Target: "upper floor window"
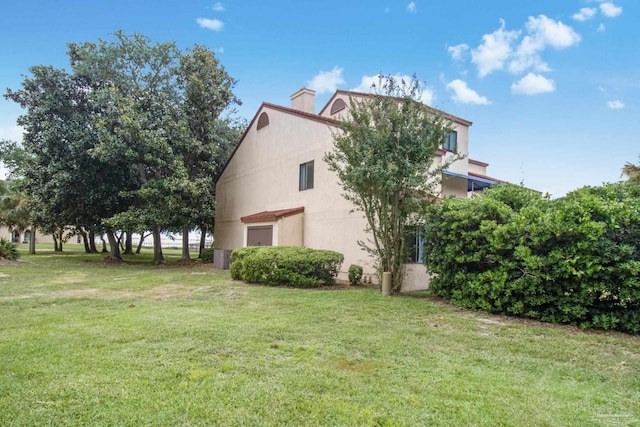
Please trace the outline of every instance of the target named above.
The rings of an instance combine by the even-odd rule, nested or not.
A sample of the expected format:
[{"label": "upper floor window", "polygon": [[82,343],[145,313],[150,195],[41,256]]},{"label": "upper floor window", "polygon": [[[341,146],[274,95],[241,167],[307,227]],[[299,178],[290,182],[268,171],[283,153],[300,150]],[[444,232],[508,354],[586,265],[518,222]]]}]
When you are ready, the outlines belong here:
[{"label": "upper floor window", "polygon": [[457,131],[450,131],[446,134],[446,138],[445,141],[442,148],[448,151],[455,152],[457,151]]},{"label": "upper floor window", "polygon": [[299,175],[299,190],[301,191],[311,189],[314,187],[314,160],[308,162],[300,164]]},{"label": "upper floor window", "polygon": [[264,127],[268,125],[269,125],[269,118],[266,112],[262,112],[264,113],[261,113],[258,119],[257,125],[256,129],[259,130]]},{"label": "upper floor window", "polygon": [[337,99],[332,105],[330,112],[331,115],[335,114],[340,111],[346,108],[346,104],[344,100],[340,99]]}]

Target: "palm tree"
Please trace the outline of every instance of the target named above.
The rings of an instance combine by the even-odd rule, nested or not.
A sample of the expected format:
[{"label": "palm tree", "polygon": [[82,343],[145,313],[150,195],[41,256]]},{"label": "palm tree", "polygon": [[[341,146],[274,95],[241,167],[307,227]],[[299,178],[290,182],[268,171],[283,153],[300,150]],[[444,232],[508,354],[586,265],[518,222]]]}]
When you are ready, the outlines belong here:
[{"label": "palm tree", "polygon": [[29,203],[29,198],[23,193],[17,190],[13,182],[9,181],[0,181],[0,224],[12,228],[22,231],[31,228],[30,248],[29,253],[35,253],[35,245],[31,244],[35,241],[35,227],[31,227],[31,215]]},{"label": "palm tree", "polygon": [[640,164],[637,165],[627,162],[622,169],[622,175],[627,177],[627,182],[632,183],[640,183]]}]

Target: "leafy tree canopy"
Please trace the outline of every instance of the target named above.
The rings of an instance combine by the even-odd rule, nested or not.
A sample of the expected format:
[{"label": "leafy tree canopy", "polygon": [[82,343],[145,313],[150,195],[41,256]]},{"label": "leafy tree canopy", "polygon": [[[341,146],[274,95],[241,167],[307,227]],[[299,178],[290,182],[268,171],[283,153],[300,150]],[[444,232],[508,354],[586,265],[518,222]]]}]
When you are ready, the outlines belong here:
[{"label": "leafy tree canopy", "polygon": [[[26,130],[22,148],[8,142],[2,145],[3,160],[23,179],[23,187],[32,199],[40,223],[50,231],[67,225],[90,230],[105,229],[109,238],[113,259],[120,259],[112,230],[153,230],[156,263],[163,262],[159,233],[173,229],[190,229],[204,224],[203,216],[213,216],[214,185],[212,180],[230,143],[224,136],[228,122],[219,116],[238,101],[232,91],[236,81],[229,76],[210,50],[201,46],[181,52],[174,43],[153,43],[142,34],[127,35],[118,30],[111,41],[70,43],[68,52],[71,62],[71,73],[45,66],[33,66],[19,90],[8,89],[5,96],[21,105],[27,112],[17,120]],[[198,205],[205,205],[204,213],[198,214]]]}]

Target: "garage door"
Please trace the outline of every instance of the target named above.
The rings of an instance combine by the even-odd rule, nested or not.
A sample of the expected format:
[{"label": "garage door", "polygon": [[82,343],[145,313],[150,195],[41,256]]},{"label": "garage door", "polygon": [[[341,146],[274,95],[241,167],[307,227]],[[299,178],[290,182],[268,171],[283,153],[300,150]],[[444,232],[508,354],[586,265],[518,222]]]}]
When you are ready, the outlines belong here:
[{"label": "garage door", "polygon": [[248,227],[247,232],[247,246],[271,246],[273,241],[273,226],[256,226],[254,227]]}]

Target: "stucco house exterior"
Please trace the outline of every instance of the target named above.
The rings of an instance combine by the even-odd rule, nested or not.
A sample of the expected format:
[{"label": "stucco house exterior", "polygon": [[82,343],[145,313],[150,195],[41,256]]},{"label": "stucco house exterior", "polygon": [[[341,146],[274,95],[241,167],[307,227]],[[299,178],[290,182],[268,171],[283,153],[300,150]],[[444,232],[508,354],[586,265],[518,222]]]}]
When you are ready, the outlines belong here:
[{"label": "stucco house exterior", "polygon": [[[23,230],[21,229],[3,226],[0,226],[0,237],[15,243],[29,243],[32,235],[31,230],[31,226]],[[53,236],[48,234],[43,234],[40,230],[36,229],[36,243],[49,243],[53,244],[54,242]]]},{"label": "stucco house exterior", "polygon": [[[366,101],[369,94],[338,90],[318,113],[315,112],[315,92],[303,87],[291,96],[291,106],[287,107],[264,102],[259,108],[219,178],[216,185],[215,248],[228,249],[256,245],[286,245],[335,250],[344,254],[341,277],[345,278],[349,265],[356,264],[363,266],[366,279],[375,281],[373,261],[358,245],[357,241],[366,239],[365,231],[366,222],[361,212],[352,212],[353,206],[341,196],[342,191],[335,174],[329,170],[323,159],[324,154],[332,149],[337,120],[349,110],[350,98]],[[436,152],[435,162],[440,162],[450,156],[454,145],[465,158],[454,163],[445,172],[441,192],[443,196],[453,195],[463,198],[498,181],[486,175],[487,163],[469,159],[469,130],[472,122],[445,113],[454,130],[444,146]],[[402,291],[426,289],[428,285],[428,275],[422,263],[419,244],[406,265],[407,275]]]}]

